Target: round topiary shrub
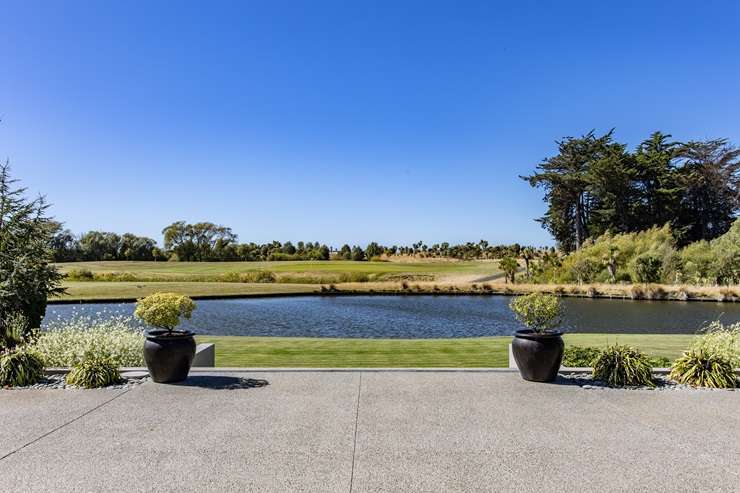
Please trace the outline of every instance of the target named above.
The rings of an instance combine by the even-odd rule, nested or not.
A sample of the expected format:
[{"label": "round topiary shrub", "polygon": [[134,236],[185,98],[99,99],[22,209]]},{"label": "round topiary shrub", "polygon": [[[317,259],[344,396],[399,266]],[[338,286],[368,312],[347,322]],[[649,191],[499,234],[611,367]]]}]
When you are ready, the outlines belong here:
[{"label": "round topiary shrub", "polygon": [[696,349],[686,352],[672,364],[670,377],[678,383],[701,387],[720,388],[734,388],[737,384],[737,379],[731,361],[720,354],[701,349]]},{"label": "round topiary shrub", "polygon": [[631,386],[654,386],[652,379],[652,369],[648,357],[636,348],[624,345],[613,345],[604,349],[594,363],[593,372],[594,379],[599,380],[612,387]]},{"label": "round topiary shrub", "polygon": [[117,367],[109,357],[91,356],[76,365],[71,369],[66,378],[66,383],[69,385],[86,388],[99,388],[117,384],[122,382],[121,376]]},{"label": "round topiary shrub", "polygon": [[538,333],[553,329],[559,325],[562,315],[562,306],[559,298],[553,295],[538,293],[533,293],[525,295],[514,297],[510,303],[510,307],[517,319],[529,328]]},{"label": "round topiary shrub", "polygon": [[167,330],[171,332],[177,327],[182,319],[190,319],[193,311],[196,306],[192,299],[186,296],[174,293],[156,293],[139,300],[136,307],[134,314],[148,325]]},{"label": "round topiary shrub", "polygon": [[23,348],[18,347],[0,354],[0,386],[26,386],[35,384],[42,378],[44,370],[44,363],[40,356],[34,352]]}]

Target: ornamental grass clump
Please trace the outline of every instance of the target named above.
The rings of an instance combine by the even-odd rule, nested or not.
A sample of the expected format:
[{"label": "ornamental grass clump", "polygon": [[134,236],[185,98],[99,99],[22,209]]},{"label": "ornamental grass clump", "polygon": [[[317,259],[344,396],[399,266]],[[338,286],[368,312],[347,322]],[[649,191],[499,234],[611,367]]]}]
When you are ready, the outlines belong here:
[{"label": "ornamental grass clump", "polygon": [[531,294],[515,297],[510,303],[510,307],[517,319],[533,331],[537,333],[541,333],[549,331],[555,328],[560,324],[562,316],[562,304],[557,296],[539,293],[531,293]]},{"label": "ornamental grass clump", "polygon": [[144,362],[142,352],[144,342],[143,327],[133,317],[102,312],[96,316],[88,316],[80,315],[68,320],[51,320],[45,330],[41,331],[38,338],[32,345],[33,350],[40,354],[48,367],[72,367],[81,363],[90,355],[109,358],[118,367],[130,367],[143,366]]},{"label": "ornamental grass clump", "polygon": [[68,385],[85,388],[99,388],[122,383],[123,380],[119,372],[118,367],[110,358],[98,355],[88,355],[83,361],[76,364],[70,371],[66,377],[66,382]]},{"label": "ornamental grass clump", "polygon": [[728,360],[733,367],[740,367],[740,323],[725,326],[721,322],[715,321],[706,328],[703,334],[696,338],[690,349],[697,351],[704,351]]},{"label": "ornamental grass clump", "polygon": [[134,313],[136,317],[140,319],[149,325],[157,328],[164,329],[171,334],[183,319],[189,320],[196,306],[192,299],[186,296],[173,293],[156,293],[139,300]]},{"label": "ornamental grass clump", "polygon": [[701,387],[718,388],[734,388],[737,384],[737,379],[733,367],[729,359],[717,353],[713,353],[705,349],[694,349],[686,352],[672,364],[670,377],[678,383]]},{"label": "ornamental grass clump", "polygon": [[734,388],[738,384],[734,369],[740,366],[740,323],[725,326],[719,322],[713,322],[705,331],[705,333],[697,337],[690,349],[674,362],[671,368],[671,378],[679,383],[695,386],[718,388]]},{"label": "ornamental grass clump", "polygon": [[654,387],[652,376],[652,368],[648,357],[636,348],[629,346],[617,344],[604,349],[594,363],[593,370],[593,378],[602,381],[611,387],[634,386],[645,386]]},{"label": "ornamental grass clump", "polygon": [[42,378],[44,370],[44,362],[38,354],[24,347],[15,347],[17,348],[0,353],[0,386],[26,386],[35,384]]}]

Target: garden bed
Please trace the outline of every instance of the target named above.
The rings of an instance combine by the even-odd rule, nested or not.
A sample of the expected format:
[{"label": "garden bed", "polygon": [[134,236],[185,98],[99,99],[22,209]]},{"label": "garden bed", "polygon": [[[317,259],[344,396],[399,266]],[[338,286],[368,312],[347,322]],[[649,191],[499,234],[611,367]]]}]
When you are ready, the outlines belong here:
[{"label": "garden bed", "polygon": [[[76,386],[68,385],[65,380],[66,375],[70,369],[52,369],[51,371],[47,370],[45,375],[36,383],[32,385],[0,388],[0,390],[48,390],[55,389],[78,390],[94,390],[92,389],[86,389]],[[110,390],[121,390],[133,388],[149,380],[148,376],[141,376],[129,377],[123,376],[123,382],[99,388]]]},{"label": "garden bed", "polygon": [[[569,385],[574,385],[579,386],[584,389],[609,390],[640,390],[663,391],[735,391],[736,387],[727,389],[721,388],[695,387],[690,385],[680,384],[670,379],[668,374],[671,370],[666,368],[660,369],[654,369],[653,376],[654,387],[646,386],[633,386],[611,387],[599,380],[594,379],[590,369],[580,368],[575,371],[561,371],[557,383]],[[740,375],[740,369],[736,369],[736,374]]]}]

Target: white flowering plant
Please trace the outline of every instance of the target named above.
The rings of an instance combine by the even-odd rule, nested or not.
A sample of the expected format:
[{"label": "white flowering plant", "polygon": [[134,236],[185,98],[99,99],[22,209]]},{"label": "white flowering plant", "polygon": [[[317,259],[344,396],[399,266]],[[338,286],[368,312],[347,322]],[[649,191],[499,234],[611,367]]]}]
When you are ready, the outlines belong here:
[{"label": "white flowering plant", "polygon": [[144,366],[142,347],[143,349],[144,339],[143,328],[133,317],[120,314],[98,314],[98,316],[88,316],[80,315],[68,320],[54,320],[47,324],[44,330],[40,331],[38,339],[31,345],[32,349],[43,358],[45,365],[49,367],[71,367],[80,364],[91,355],[108,359],[114,364],[121,367]]}]

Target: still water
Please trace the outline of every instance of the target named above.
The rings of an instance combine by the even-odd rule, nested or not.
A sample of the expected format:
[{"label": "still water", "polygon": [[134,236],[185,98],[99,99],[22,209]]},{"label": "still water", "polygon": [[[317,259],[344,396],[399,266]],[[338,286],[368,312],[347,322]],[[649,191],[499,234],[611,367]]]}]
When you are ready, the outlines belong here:
[{"label": "still water", "polygon": [[[298,337],[403,338],[446,338],[509,335],[522,327],[514,318],[508,307],[510,296],[340,296],[325,297],[262,298],[198,301],[192,320],[183,325],[199,334]],[[740,303],[680,302],[564,298],[565,316],[562,327],[570,332],[639,333],[693,333],[713,320],[731,323],[740,321]],[[48,305],[46,326],[56,320],[85,315],[104,317],[114,314],[133,314],[134,304]]]}]

